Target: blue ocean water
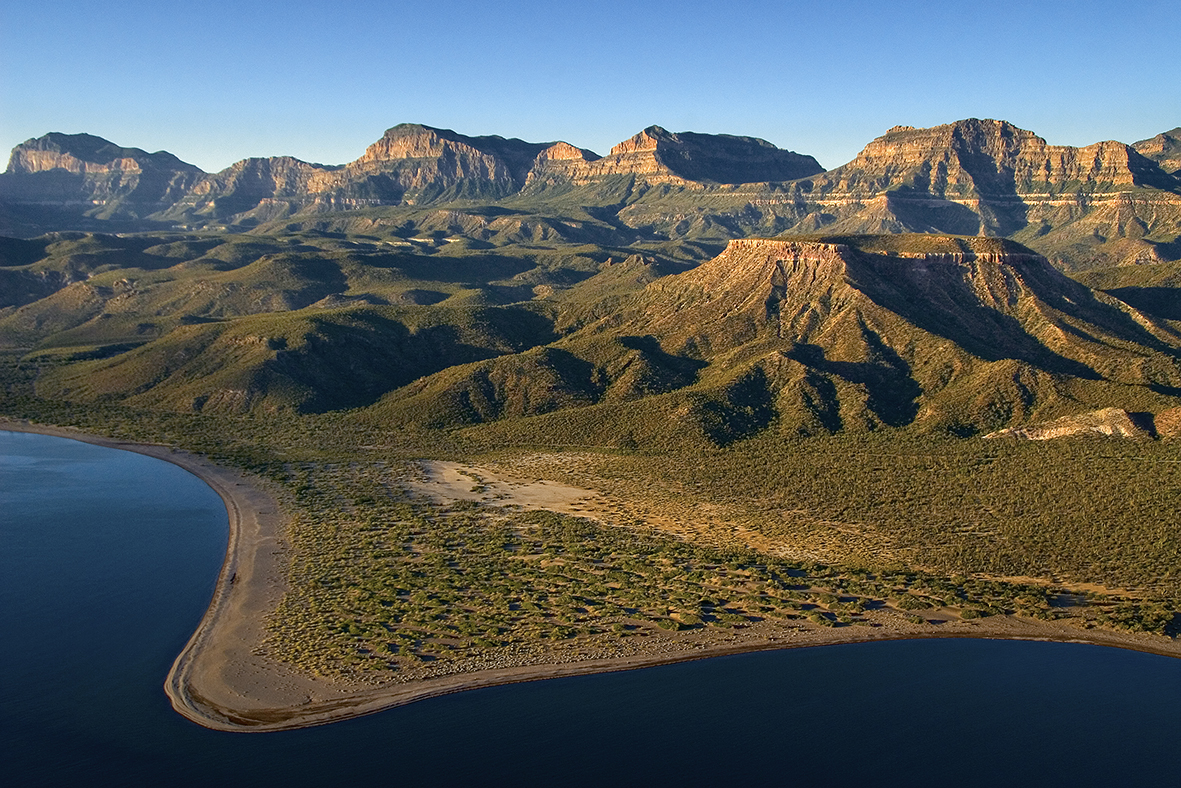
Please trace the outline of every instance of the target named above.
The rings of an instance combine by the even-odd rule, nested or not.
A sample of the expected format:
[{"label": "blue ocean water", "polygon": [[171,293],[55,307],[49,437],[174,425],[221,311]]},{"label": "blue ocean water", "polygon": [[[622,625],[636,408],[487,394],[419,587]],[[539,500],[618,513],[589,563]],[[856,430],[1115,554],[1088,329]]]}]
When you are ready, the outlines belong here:
[{"label": "blue ocean water", "polygon": [[205,785],[231,780],[254,786],[355,785],[672,786],[723,785],[810,786],[1181,785],[1181,660],[1085,645],[974,640],[901,641],[750,654],[634,671],[491,688],[440,698],[321,728],[269,734],[233,734],[206,730],[173,713],[161,688],[165,675],[208,603],[227,542],[227,518],[219,498],[195,476],[160,460],[57,438],[0,432],[0,785]]}]

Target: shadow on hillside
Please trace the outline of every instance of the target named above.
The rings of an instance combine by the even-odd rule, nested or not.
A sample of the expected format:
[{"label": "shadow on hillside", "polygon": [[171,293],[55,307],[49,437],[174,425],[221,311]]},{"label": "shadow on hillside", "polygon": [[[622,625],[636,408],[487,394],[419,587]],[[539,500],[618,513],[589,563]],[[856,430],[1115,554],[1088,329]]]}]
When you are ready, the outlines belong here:
[{"label": "shadow on hillside", "polygon": [[979,297],[959,279],[942,287],[934,281],[916,282],[909,279],[906,271],[889,269],[897,264],[884,259],[870,260],[872,275],[851,276],[851,284],[884,309],[889,310],[923,331],[948,339],[969,353],[990,362],[1008,359],[1023,361],[1046,371],[1091,380],[1101,379],[1100,375],[1087,365],[1056,353],[1026,331],[1017,318],[981,303]]},{"label": "shadow on hillside", "polygon": [[1181,320],[1181,290],[1173,287],[1124,287],[1103,291],[1140,311],[1169,320]]},{"label": "shadow on hillside", "polygon": [[[911,374],[910,365],[891,348],[884,344],[876,333],[863,325],[862,329],[870,360],[859,362],[837,361],[826,358],[823,348],[809,344],[798,344],[785,353],[788,357],[820,373],[840,378],[850,383],[863,386],[867,393],[867,407],[886,425],[896,427],[911,423],[918,414],[918,399],[923,391]],[[818,417],[822,412],[827,419],[826,428],[832,423],[840,424],[839,410],[834,406],[816,411]],[[809,381],[820,392],[829,393],[835,402],[837,396],[835,388],[830,382],[821,388],[814,379]]]}]

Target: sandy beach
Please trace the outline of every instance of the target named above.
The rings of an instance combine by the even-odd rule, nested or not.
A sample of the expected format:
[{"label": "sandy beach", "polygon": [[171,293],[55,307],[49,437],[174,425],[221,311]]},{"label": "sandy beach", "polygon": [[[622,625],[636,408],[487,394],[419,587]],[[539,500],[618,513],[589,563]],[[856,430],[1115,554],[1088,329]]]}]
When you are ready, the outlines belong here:
[{"label": "sandy beach", "polygon": [[[338,682],[297,673],[262,653],[266,617],[274,610],[285,590],[287,547],[279,494],[262,479],[214,464],[200,456],[167,446],[126,442],[63,428],[0,419],[0,430],[51,435],[142,454],[176,464],[202,479],[223,498],[229,517],[229,546],[209,609],[172,667],[164,687],[176,711],[204,727],[228,731],[270,731],[305,727],[359,716],[419,700],[475,688],[558,677],[624,670],[749,651],[927,637],[959,637],[1046,640],[1097,644],[1181,657],[1181,643],[1165,637],[1083,629],[1058,623],[1003,616],[966,621],[952,618],[937,624],[913,624],[894,614],[870,615],[869,626],[821,627],[804,623],[753,625],[740,631],[707,629],[652,635],[642,643],[607,651],[553,653],[553,664],[519,664],[521,660],[493,659],[482,669],[413,682],[382,685]],[[584,506],[577,491],[539,482],[528,490],[539,499],[559,499],[558,508]],[[454,467],[440,467],[440,485],[471,490],[471,477]],[[494,487],[494,494],[503,494],[508,488]]]}]

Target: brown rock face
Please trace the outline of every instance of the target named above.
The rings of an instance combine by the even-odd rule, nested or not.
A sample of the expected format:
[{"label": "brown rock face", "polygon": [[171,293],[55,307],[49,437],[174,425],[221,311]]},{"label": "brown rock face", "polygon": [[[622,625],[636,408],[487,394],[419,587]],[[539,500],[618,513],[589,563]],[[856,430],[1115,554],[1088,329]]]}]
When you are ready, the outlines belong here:
[{"label": "brown rock face", "polygon": [[[695,201],[682,194],[630,202],[618,217],[629,226],[654,228],[673,236],[766,235],[817,233],[846,234],[918,232],[1010,237],[1052,258],[1059,267],[1075,269],[1176,259],[1175,244],[1181,216],[1181,182],[1131,147],[1117,142],[1103,142],[1080,148],[1050,145],[1035,134],[1003,121],[970,119],[931,128],[896,127],[866,146],[853,161],[834,170],[777,187],[716,188]],[[629,148],[642,147],[638,139]]]},{"label": "brown rock face", "polygon": [[197,183],[166,215],[172,218],[190,220],[204,216],[220,219],[257,208],[262,203],[275,200],[293,200],[302,203],[309,195],[319,193],[331,187],[339,168],[307,163],[291,157],[270,157],[243,160],[218,173],[207,176]]},{"label": "brown rock face", "polygon": [[[1003,121],[971,119],[926,129],[896,128],[870,143],[853,161],[820,177],[805,199],[828,231],[850,232],[915,231],[1010,236],[1062,261],[1069,255],[1075,267],[1128,262],[1151,262],[1160,258],[1152,241],[1171,241],[1177,233],[1172,228],[1181,215],[1181,183],[1129,146],[1118,142],[1102,142],[1081,148],[1049,145],[1039,136]],[[1130,245],[1111,243],[1116,240],[1131,239]]]},{"label": "brown rock face", "polygon": [[291,158],[248,159],[202,181],[168,217],[172,218],[210,216],[240,220],[246,216],[264,220],[304,210],[347,210],[368,206],[412,203],[424,196],[428,199],[465,198],[498,198],[520,190],[537,160],[581,160],[594,155],[564,143],[531,143],[499,137],[469,137],[446,130],[413,124],[404,124],[391,128],[358,159],[344,166],[328,167]]},{"label": "brown rock face", "polygon": [[428,185],[451,185],[465,179],[489,182],[499,187],[520,188],[535,157],[549,146],[495,137],[466,137],[450,131],[412,124],[404,124],[390,129],[357,160],[347,166],[342,174],[342,182],[356,181],[372,173],[394,174],[404,188],[422,188]]},{"label": "brown rock face", "polygon": [[539,163],[549,161],[569,161],[588,162],[597,160],[601,157],[591,151],[579,148],[564,142],[557,142],[542,151],[535,160]]},{"label": "brown rock face", "polygon": [[469,137],[447,130],[412,124],[403,124],[390,129],[357,160],[335,169],[284,158],[247,160],[206,179],[186,197],[179,209],[166,214],[174,218],[200,216],[269,218],[311,208],[325,210],[473,198],[495,199],[517,193],[527,186],[541,187],[559,184],[591,185],[611,176],[633,176],[648,184],[669,184],[696,189],[707,183],[736,183],[754,180],[783,180],[821,172],[815,160],[753,138],[687,133],[673,134],[655,125],[615,147],[607,158],[564,142],[532,143],[497,136]]}]

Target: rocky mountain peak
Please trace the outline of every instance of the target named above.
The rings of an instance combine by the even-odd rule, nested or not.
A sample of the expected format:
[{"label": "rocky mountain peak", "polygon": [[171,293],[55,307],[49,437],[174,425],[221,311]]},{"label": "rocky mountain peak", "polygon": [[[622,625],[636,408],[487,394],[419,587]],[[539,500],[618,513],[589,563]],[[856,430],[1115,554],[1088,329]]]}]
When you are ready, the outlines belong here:
[{"label": "rocky mountain peak", "polygon": [[137,170],[150,169],[200,174],[200,169],[167,152],[150,153],[138,148],[124,148],[100,137],[87,134],[68,134],[53,132],[40,137],[28,140],[12,150],[6,173],[29,174],[59,169],[78,174],[89,172],[106,172],[114,170]]},{"label": "rocky mountain peak", "polygon": [[91,219],[138,220],[171,206],[206,174],[197,167],[184,162],[168,152],[149,153],[139,148],[124,148],[94,135],[50,133],[17,146],[12,152],[7,169],[0,177],[0,203],[83,206],[84,222]]},{"label": "rocky mountain peak", "polygon": [[828,188],[836,192],[883,193],[901,188],[942,197],[1018,198],[1036,194],[1053,194],[1067,187],[1082,191],[1106,191],[1114,187],[1151,186],[1170,189],[1173,181],[1153,163],[1122,142],[1105,141],[1081,148],[1048,144],[1042,137],[1005,121],[972,118],[929,128],[896,127],[869,143],[853,161],[830,173]]},{"label": "rocky mountain peak", "polygon": [[430,182],[454,184],[459,181],[476,179],[490,182],[500,188],[518,188],[523,185],[538,155],[554,143],[531,143],[515,138],[505,138],[497,135],[470,137],[448,130],[416,124],[401,124],[390,129],[366,150],[365,154],[346,168],[353,173],[369,170],[384,170],[392,167],[403,172],[408,163],[418,161],[429,173],[412,177],[410,185],[413,189]]},{"label": "rocky mountain peak", "polygon": [[675,137],[660,126],[654,125],[647,128],[630,138],[614,146],[609,153],[613,156],[619,156],[644,151],[656,151],[662,141],[670,141]]},{"label": "rocky mountain peak", "polygon": [[594,161],[602,158],[590,150],[578,148],[566,142],[557,142],[544,149],[537,157],[538,161]]}]

